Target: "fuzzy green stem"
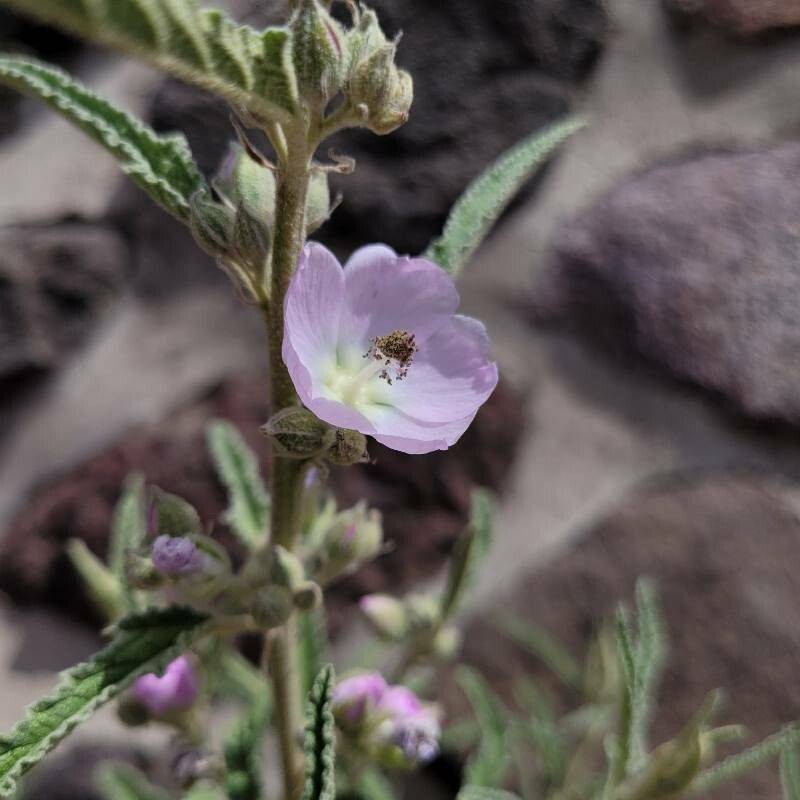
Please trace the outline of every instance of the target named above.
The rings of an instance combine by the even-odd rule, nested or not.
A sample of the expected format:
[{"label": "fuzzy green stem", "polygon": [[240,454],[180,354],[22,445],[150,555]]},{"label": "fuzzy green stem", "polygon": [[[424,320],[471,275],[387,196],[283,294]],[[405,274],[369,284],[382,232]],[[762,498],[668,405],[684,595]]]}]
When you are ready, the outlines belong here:
[{"label": "fuzzy green stem", "polygon": [[[270,362],[271,408],[273,413],[298,402],[294,387],[282,358],[285,296],[305,239],[305,211],[311,159],[305,126],[299,124],[286,134],[286,158],[278,168],[270,303],[263,306],[268,329]],[[275,699],[276,723],[280,748],[286,800],[297,800],[302,793],[304,765],[302,747],[303,714],[295,621],[293,616],[282,629],[274,634],[269,664]],[[302,466],[299,462],[279,457],[273,452],[271,483],[272,508],[271,521],[272,541],[292,552],[297,537],[302,486]]]}]

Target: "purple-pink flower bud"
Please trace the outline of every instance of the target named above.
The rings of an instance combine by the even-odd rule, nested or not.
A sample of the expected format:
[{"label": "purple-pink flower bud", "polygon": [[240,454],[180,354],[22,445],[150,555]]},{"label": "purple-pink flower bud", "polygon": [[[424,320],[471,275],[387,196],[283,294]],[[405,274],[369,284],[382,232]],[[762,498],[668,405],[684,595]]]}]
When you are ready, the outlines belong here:
[{"label": "purple-pink flower bud", "polygon": [[202,571],[204,564],[203,556],[193,541],[187,537],[173,537],[165,535],[161,535],[154,541],[151,552],[152,561],[157,570],[165,575],[172,576],[184,576]]},{"label": "purple-pink flower bud", "polygon": [[378,672],[369,672],[347,678],[338,683],[333,692],[333,709],[336,716],[344,723],[350,725],[358,725],[366,715],[377,706],[387,689],[386,680]]},{"label": "purple-pink flower bud", "polygon": [[436,708],[424,704],[413,691],[403,686],[391,686],[384,692],[377,706],[377,711],[387,716],[389,738],[398,745],[410,761],[425,763],[435,758],[439,751],[439,739],[441,735],[441,729]]},{"label": "purple-pink flower bud", "polygon": [[189,709],[198,694],[198,685],[189,659],[185,656],[180,656],[168,665],[161,677],[152,672],[137,679],[133,688],[134,695],[153,715],[160,715],[172,711]]}]

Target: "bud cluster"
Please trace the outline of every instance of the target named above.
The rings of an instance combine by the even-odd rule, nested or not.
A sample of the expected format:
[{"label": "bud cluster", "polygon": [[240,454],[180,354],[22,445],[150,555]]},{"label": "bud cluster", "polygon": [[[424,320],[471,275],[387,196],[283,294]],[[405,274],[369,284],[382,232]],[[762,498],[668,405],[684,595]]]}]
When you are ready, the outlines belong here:
[{"label": "bud cluster", "polygon": [[339,682],[334,691],[333,700],[334,717],[341,732],[355,750],[388,767],[409,767],[430,761],[438,755],[441,730],[438,708],[424,703],[409,689],[403,686],[389,686],[379,672],[357,673]]}]

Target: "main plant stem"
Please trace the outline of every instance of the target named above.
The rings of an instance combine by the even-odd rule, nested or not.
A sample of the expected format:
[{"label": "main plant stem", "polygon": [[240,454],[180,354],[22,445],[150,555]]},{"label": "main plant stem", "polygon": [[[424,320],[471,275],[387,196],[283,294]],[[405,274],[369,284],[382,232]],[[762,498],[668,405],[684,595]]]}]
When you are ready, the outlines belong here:
[{"label": "main plant stem", "polygon": [[[282,358],[285,296],[305,239],[305,212],[309,178],[310,156],[305,130],[299,124],[296,130],[288,133],[286,153],[278,168],[270,301],[265,309],[269,342],[271,395],[271,409],[273,413],[297,403],[294,387]],[[295,618],[294,614],[283,628],[275,632],[268,664],[273,687],[276,725],[280,748],[286,800],[297,800],[302,793],[304,764],[302,746],[303,714]],[[302,470],[300,462],[278,457],[274,452],[271,479],[272,510],[271,515],[272,541],[290,551],[295,548],[298,528]]]}]

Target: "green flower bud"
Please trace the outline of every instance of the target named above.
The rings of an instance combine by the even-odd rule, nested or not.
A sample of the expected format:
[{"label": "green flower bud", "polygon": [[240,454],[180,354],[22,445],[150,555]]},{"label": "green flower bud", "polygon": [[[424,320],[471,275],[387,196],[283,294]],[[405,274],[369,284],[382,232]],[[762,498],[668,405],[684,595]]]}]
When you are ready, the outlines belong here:
[{"label": "green flower bud", "polygon": [[456,657],[461,648],[463,637],[460,630],[453,626],[447,626],[439,630],[434,639],[433,646],[434,653],[441,659],[447,661],[451,660]]},{"label": "green flower bud", "polygon": [[380,512],[366,508],[366,503],[361,502],[352,508],[337,514],[332,523],[324,533],[320,546],[313,558],[313,572],[316,581],[323,585],[344,573],[355,570],[363,563],[375,557],[380,553],[383,543],[383,533]]},{"label": "green flower bud", "polygon": [[257,594],[251,607],[251,613],[257,625],[266,630],[281,626],[288,620],[293,610],[293,596],[291,590],[284,586],[272,585]]},{"label": "green flower bud", "polygon": [[271,247],[271,232],[267,224],[251,214],[242,202],[237,209],[234,222],[232,247],[236,258],[243,265],[257,275],[263,275],[270,255]]},{"label": "green flower bud", "polygon": [[301,95],[317,107],[323,107],[341,90],[347,71],[348,56],[344,48],[344,34],[340,26],[318,0],[299,0],[297,9],[289,24],[292,37],[292,59]]},{"label": "green flower bud", "polygon": [[254,218],[270,228],[274,227],[276,183],[273,171],[251,157],[237,141],[231,144],[230,151],[214,182],[215,187],[230,200],[231,204],[236,208],[243,207]]},{"label": "green flower bud", "polygon": [[321,587],[316,583],[312,581],[305,581],[297,587],[294,593],[294,603],[297,608],[303,611],[310,611],[322,605],[323,597]]},{"label": "green flower bud", "polygon": [[326,454],[327,459],[334,464],[341,465],[350,465],[369,462],[366,436],[357,431],[342,429],[336,429],[334,442]]},{"label": "green flower bud", "polygon": [[373,132],[379,135],[389,134],[407,122],[411,106],[413,102],[413,80],[410,74],[403,70],[395,70],[392,78],[388,95],[384,103],[379,106],[371,107],[367,126]]},{"label": "green flower bud", "polygon": [[275,545],[270,550],[271,559],[270,578],[277,585],[285,587],[293,591],[305,583],[305,572],[302,562],[295,555],[279,545]]},{"label": "green flower bud", "polygon": [[310,459],[322,455],[337,441],[337,431],[305,408],[297,407],[290,407],[277,412],[261,429],[262,433],[271,438],[277,455],[289,458]]},{"label": "green flower bud", "polygon": [[153,518],[153,534],[176,537],[202,533],[202,525],[197,511],[192,505],[182,498],[154,486],[151,490],[151,498]]},{"label": "green flower bud", "polygon": [[411,630],[416,632],[433,630],[440,622],[441,618],[441,605],[439,599],[433,595],[423,594],[412,594],[407,597],[405,603]]},{"label": "green flower bud", "polygon": [[213,201],[208,194],[199,191],[190,199],[190,228],[195,239],[204,250],[215,257],[229,256],[233,237],[234,212],[224,204]]},{"label": "green flower bud", "polygon": [[132,551],[127,551],[124,555],[123,567],[127,584],[133,589],[146,590],[154,590],[164,584],[164,576],[155,566],[151,558],[140,555]]},{"label": "green flower bud", "polygon": [[306,224],[306,232],[308,237],[328,220],[331,214],[330,192],[327,173],[318,170],[313,172],[310,180],[307,201]]},{"label": "green flower bud", "polygon": [[408,631],[409,621],[405,606],[402,602],[395,598],[385,594],[374,594],[363,596],[359,602],[359,608],[372,629],[381,638],[390,641],[399,641],[403,639]]}]

